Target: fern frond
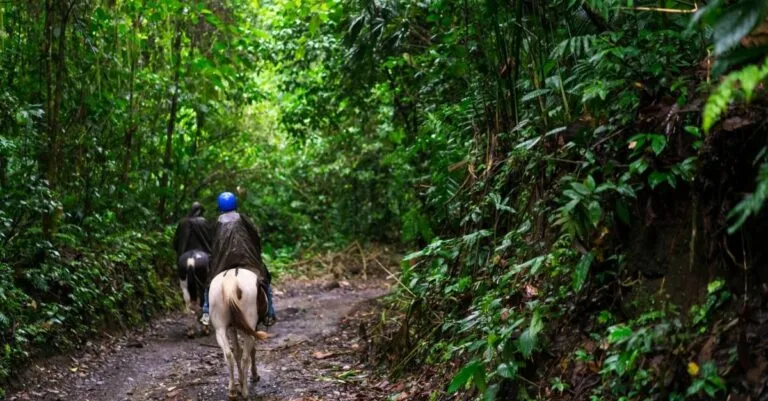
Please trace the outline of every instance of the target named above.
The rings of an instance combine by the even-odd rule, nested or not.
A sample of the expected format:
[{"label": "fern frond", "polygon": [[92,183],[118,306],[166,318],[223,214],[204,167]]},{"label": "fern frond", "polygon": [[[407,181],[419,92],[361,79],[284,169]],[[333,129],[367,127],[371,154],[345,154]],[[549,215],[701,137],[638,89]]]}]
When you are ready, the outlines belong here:
[{"label": "fern frond", "polygon": [[702,126],[706,134],[711,128],[721,117],[727,110],[732,101],[738,96],[743,96],[747,102],[751,101],[752,96],[757,85],[768,78],[768,58],[762,66],[751,65],[728,75],[718,87],[711,93],[703,110],[703,119]]},{"label": "fern frond", "polygon": [[578,58],[586,54],[589,54],[595,43],[598,39],[598,35],[591,34],[587,35],[575,36],[565,40],[558,44],[553,50],[551,54],[551,58],[558,59],[562,58],[565,56],[572,56]]}]

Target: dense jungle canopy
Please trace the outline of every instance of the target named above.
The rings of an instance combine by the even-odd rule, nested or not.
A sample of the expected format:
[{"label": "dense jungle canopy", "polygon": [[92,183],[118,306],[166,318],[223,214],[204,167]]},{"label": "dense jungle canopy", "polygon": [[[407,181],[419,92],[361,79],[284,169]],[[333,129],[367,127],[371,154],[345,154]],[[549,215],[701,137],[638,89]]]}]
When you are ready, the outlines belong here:
[{"label": "dense jungle canopy", "polygon": [[768,3],[760,0],[10,0],[0,4],[0,384],[41,349],[64,351],[106,327],[131,327],[178,305],[170,238],[175,223],[195,200],[203,202],[212,217],[217,193],[236,189],[243,208],[262,228],[266,260],[280,276],[291,276],[291,261],[323,250],[340,249],[352,242],[394,244],[410,251],[399,274],[403,285],[389,301],[393,311],[381,329],[399,332],[374,355],[395,374],[418,372],[419,365],[443,366],[446,373],[432,400],[455,393],[487,399],[678,400],[689,399],[765,400],[768,350],[763,308],[768,286],[767,215],[761,210],[768,196],[766,81],[768,74]]}]

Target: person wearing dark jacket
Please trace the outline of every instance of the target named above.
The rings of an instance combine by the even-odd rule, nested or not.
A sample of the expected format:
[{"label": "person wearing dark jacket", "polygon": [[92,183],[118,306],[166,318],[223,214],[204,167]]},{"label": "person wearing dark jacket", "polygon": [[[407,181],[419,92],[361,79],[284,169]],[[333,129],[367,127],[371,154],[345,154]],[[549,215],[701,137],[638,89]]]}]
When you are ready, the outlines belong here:
[{"label": "person wearing dark jacket", "polygon": [[190,299],[198,299],[203,313],[207,313],[206,306],[208,301],[203,297],[208,293],[204,286],[209,268],[209,256],[211,252],[212,240],[211,226],[203,216],[204,210],[200,203],[194,202],[188,214],[179,221],[173,240],[173,245],[177,258],[177,266],[185,301],[189,305]]},{"label": "person wearing dark jacket", "polygon": [[237,200],[234,194],[227,191],[218,196],[218,207],[221,214],[217,219],[212,250],[212,262],[207,282],[210,283],[216,275],[226,270],[239,268],[253,270],[261,279],[260,284],[267,297],[267,315],[262,322],[267,326],[271,326],[275,322],[276,318],[272,300],[271,276],[262,258],[262,252],[260,236],[256,227],[246,215],[237,212]]},{"label": "person wearing dark jacket", "polygon": [[180,220],[175,233],[173,241],[173,246],[178,256],[190,250],[200,250],[210,254],[212,243],[211,227],[203,216],[204,210],[200,203],[194,201],[187,215]]}]

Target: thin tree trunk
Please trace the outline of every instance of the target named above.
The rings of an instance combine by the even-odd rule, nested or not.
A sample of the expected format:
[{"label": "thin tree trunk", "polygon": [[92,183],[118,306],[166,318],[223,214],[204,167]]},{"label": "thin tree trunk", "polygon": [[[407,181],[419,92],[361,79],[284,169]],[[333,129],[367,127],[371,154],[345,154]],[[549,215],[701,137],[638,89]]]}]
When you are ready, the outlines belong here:
[{"label": "thin tree trunk", "polygon": [[[42,66],[41,70],[44,75],[45,89],[45,129],[50,129],[52,111],[51,102],[52,97],[51,64],[51,57],[50,52],[52,36],[52,9],[51,0],[46,0],[45,5],[45,19],[43,33],[43,41],[41,53]],[[47,174],[50,156],[47,148],[40,149],[39,163],[39,167],[41,175]]]},{"label": "thin tree trunk", "polygon": [[[45,89],[45,128],[48,132],[48,144],[39,149],[39,155],[38,159],[40,175],[49,179],[48,175],[52,161],[51,147],[53,142],[51,141],[53,122],[53,91],[51,49],[52,44],[53,18],[53,11],[52,0],[46,0],[45,5],[45,18],[43,34],[42,57],[42,71],[44,75]],[[52,236],[53,216],[51,213],[43,213],[42,218],[42,232],[45,239],[50,240]]]},{"label": "thin tree trunk", "polygon": [[[130,66],[128,114],[128,125],[125,132],[123,142],[124,148],[124,152],[122,164],[121,183],[127,183],[128,175],[131,169],[133,137],[137,129],[134,119],[135,103],[134,98],[135,74],[136,66],[138,59],[138,55],[133,54],[133,42],[130,42],[129,49]],[[134,21],[134,30],[139,29],[139,18]]]},{"label": "thin tree trunk", "polygon": [[181,61],[181,34],[179,24],[176,25],[173,46],[173,54],[175,58],[174,84],[166,133],[165,151],[163,161],[163,169],[160,180],[160,201],[158,207],[158,216],[163,221],[167,221],[165,214],[166,205],[169,195],[168,187],[169,181],[169,176],[172,165],[171,163],[172,149],[178,103],[179,91],[179,81]]},{"label": "thin tree trunk", "polygon": [[60,114],[64,89],[64,82],[66,71],[66,38],[67,26],[70,14],[74,6],[74,1],[70,4],[60,3],[61,11],[61,23],[60,23],[57,49],[55,55],[56,66],[54,95],[50,129],[51,155],[51,162],[48,167],[48,179],[50,183],[51,189],[55,189],[58,182],[59,160],[59,156],[62,138],[60,132],[62,128]]},{"label": "thin tree trunk", "polygon": [[522,0],[516,0],[516,4],[515,17],[518,28],[514,39],[513,50],[514,72],[512,79],[513,82],[512,87],[512,100],[514,104],[515,116],[515,127],[519,122],[519,111],[518,107],[519,103],[519,94],[517,93],[516,84],[519,79],[520,66],[522,62],[521,59],[521,48],[522,38],[524,33],[522,28],[522,19],[523,7]]}]

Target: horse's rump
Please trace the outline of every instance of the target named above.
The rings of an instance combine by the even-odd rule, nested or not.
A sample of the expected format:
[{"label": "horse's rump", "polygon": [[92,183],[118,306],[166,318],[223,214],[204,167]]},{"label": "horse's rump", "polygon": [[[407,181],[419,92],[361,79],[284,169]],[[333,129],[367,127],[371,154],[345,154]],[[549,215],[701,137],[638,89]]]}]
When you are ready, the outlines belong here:
[{"label": "horse's rump", "polygon": [[205,286],[209,269],[209,255],[205,252],[198,250],[191,250],[182,254],[179,258],[177,264],[178,274],[181,281],[187,280],[187,289],[191,300],[198,300],[201,307],[203,306],[204,300],[202,296]]},{"label": "horse's rump", "polygon": [[[259,311],[266,298],[259,289],[258,274],[248,269],[242,269],[250,274],[241,274],[241,269],[231,269],[223,272],[215,277],[211,286],[211,292],[212,301],[217,298],[226,303],[230,318],[223,321],[228,321],[230,325],[241,330],[257,339],[266,339],[265,333],[255,331],[259,320]],[[213,313],[218,309],[212,304],[211,309]]]},{"label": "horse's rump", "polygon": [[256,274],[257,278],[256,286],[259,290],[257,294],[257,302],[258,322],[262,323],[267,316],[268,306],[268,300],[266,294],[266,285],[259,268],[243,266],[233,268],[222,271],[224,276],[231,274],[237,275],[240,269],[251,271]]}]

